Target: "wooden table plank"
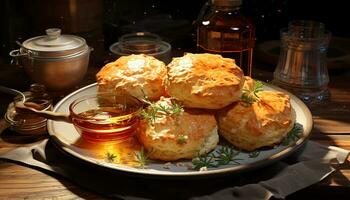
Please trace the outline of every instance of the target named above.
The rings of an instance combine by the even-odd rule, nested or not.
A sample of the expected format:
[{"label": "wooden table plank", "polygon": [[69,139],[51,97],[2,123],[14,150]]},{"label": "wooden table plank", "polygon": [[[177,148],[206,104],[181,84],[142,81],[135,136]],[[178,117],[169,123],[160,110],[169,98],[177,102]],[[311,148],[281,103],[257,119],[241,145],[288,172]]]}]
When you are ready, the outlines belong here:
[{"label": "wooden table plank", "polygon": [[0,160],[0,199],[102,199],[106,199],[100,195],[82,188],[60,177],[54,177],[36,170],[25,167],[19,165],[6,162]]}]

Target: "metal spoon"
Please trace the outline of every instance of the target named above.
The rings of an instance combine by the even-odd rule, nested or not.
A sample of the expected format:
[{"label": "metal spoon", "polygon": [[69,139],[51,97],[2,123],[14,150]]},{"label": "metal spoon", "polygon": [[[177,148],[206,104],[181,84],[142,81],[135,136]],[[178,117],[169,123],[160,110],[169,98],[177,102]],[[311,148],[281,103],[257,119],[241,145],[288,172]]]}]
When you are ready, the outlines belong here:
[{"label": "metal spoon", "polygon": [[53,120],[58,121],[62,121],[71,123],[71,120],[68,114],[53,112],[52,111],[40,110],[41,105],[31,102],[17,102],[15,105],[16,111],[20,113],[33,113],[42,117]]},{"label": "metal spoon", "polygon": [[22,96],[22,100],[21,102],[17,102],[15,103],[16,111],[21,112],[28,112],[36,114],[42,117],[54,120],[61,121],[71,122],[69,115],[68,115],[61,113],[57,113],[50,111],[45,111],[41,110],[41,105],[33,102],[26,102],[26,98],[24,94],[21,92],[17,90],[3,86],[0,85],[0,91],[5,93]]},{"label": "metal spoon", "polygon": [[[41,105],[31,102],[19,102],[15,104],[16,111],[20,113],[32,113],[51,120],[69,122],[67,123],[72,123],[71,116],[68,114],[60,113],[51,111],[39,110],[42,109]],[[95,124],[103,123],[103,124],[107,122],[112,123],[119,123],[120,121],[124,121],[129,119],[135,116],[135,114],[127,114],[129,115],[112,117],[104,120],[92,119]]]}]

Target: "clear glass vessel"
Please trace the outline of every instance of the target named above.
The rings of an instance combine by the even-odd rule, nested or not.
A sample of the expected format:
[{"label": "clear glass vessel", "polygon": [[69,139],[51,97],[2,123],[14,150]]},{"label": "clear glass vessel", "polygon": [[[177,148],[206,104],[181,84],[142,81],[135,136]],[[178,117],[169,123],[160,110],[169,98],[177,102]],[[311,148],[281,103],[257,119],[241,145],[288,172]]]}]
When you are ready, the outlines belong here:
[{"label": "clear glass vessel", "polygon": [[99,93],[94,95],[83,96],[73,101],[69,107],[70,117],[77,131],[81,134],[83,138],[91,142],[105,142],[116,141],[120,142],[130,138],[137,130],[139,123],[139,117],[142,107],[142,102],[136,98],[132,96],[124,94],[118,95],[111,93]]},{"label": "clear glass vessel", "polygon": [[327,87],[329,80],[327,65],[327,52],[329,41],[331,36],[330,32],[326,31],[323,23],[312,21],[299,20],[290,22],[287,29],[281,30],[281,50],[278,64],[274,72],[274,78],[273,83],[292,92],[304,101],[305,103],[310,104],[321,102],[329,98],[329,94]]},{"label": "clear glass vessel", "polygon": [[171,45],[166,42],[161,40],[159,36],[155,34],[146,32],[137,32],[135,33],[125,34],[120,38],[118,42],[111,45],[110,47],[110,51],[118,56],[118,57],[127,55],[136,54],[146,54],[150,56],[153,56],[158,59],[168,64],[171,60]]}]

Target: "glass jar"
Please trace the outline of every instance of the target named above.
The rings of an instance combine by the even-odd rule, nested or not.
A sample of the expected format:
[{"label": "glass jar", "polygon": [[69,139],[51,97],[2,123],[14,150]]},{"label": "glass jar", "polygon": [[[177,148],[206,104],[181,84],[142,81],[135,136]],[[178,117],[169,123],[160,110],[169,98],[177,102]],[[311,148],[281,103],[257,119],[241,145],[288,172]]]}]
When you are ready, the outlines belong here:
[{"label": "glass jar", "polygon": [[202,9],[202,11],[199,15],[197,22],[197,45],[199,52],[204,52],[220,54],[225,57],[231,58],[235,59],[236,64],[243,70],[245,75],[252,76],[252,68],[253,50],[255,43],[255,28],[250,19],[241,12],[241,8],[242,0],[210,0]]},{"label": "glass jar", "polygon": [[146,54],[150,56],[153,56],[158,59],[168,64],[171,60],[171,45],[166,42],[161,40],[159,36],[155,34],[147,32],[137,32],[135,33],[126,34],[119,38],[118,42],[111,45],[110,47],[110,51],[119,57],[132,54]]},{"label": "glass jar", "polygon": [[331,33],[325,30],[324,24],[316,21],[298,20],[290,22],[287,29],[281,29],[281,50],[278,64],[274,72],[274,78],[273,83],[293,93],[303,100],[308,105],[320,103],[328,99],[329,97],[329,93],[327,87],[329,80],[327,65],[327,51]]},{"label": "glass jar", "polygon": [[23,92],[25,99],[23,99],[23,96],[16,96],[13,102],[8,105],[7,111],[4,117],[11,130],[12,130],[20,134],[27,135],[36,135],[45,134],[47,131],[46,125],[47,119],[39,116],[35,114],[26,112],[25,111],[16,109],[16,103],[22,102],[27,106],[33,107],[38,110],[44,110],[42,111],[52,110],[52,100],[50,96],[46,92],[45,86],[38,84],[32,84],[30,87],[30,91]]}]

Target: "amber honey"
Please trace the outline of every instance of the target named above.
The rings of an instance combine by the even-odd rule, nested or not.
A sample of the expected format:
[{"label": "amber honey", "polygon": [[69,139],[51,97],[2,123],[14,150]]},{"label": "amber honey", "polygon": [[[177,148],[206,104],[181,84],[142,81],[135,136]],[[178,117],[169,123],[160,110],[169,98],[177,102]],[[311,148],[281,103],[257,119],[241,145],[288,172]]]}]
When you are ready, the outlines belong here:
[{"label": "amber honey", "polygon": [[139,117],[131,115],[127,118],[122,119],[121,116],[125,116],[129,114],[128,112],[107,108],[100,108],[86,111],[79,114],[82,118],[82,119],[73,118],[73,122],[82,136],[86,139],[94,141],[101,141],[120,140],[125,139],[131,136],[135,131],[139,123]]},{"label": "amber honey", "polygon": [[255,29],[254,25],[249,18],[245,16],[241,10],[241,1],[239,0],[231,1],[213,0],[208,12],[203,15],[198,22],[197,33],[197,46],[200,53],[206,52],[216,54],[221,54],[221,56],[235,59],[235,63],[242,69],[245,75],[252,76],[252,70],[253,50],[255,43]]},{"label": "amber honey", "polygon": [[71,114],[71,119],[76,129],[84,139],[95,142],[122,141],[132,136],[135,132],[139,124],[139,112],[142,107],[141,103],[136,98],[129,96],[121,96],[114,95],[110,96],[95,96],[79,99],[71,104],[70,108]]}]

